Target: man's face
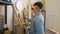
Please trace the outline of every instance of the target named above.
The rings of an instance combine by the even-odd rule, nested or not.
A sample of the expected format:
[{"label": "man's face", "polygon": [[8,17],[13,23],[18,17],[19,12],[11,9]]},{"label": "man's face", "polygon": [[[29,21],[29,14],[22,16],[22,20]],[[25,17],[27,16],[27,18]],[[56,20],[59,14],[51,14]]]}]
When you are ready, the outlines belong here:
[{"label": "man's face", "polygon": [[39,12],[40,8],[36,5],[34,7],[33,13]]}]

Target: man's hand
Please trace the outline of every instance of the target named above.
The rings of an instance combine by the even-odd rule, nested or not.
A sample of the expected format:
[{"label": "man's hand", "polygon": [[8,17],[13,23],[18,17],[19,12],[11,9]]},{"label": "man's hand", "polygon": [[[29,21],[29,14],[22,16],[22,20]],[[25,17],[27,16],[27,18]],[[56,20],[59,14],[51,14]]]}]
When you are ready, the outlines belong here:
[{"label": "man's hand", "polygon": [[24,19],[27,19],[30,23],[31,21],[31,19],[25,16],[24,15]]}]

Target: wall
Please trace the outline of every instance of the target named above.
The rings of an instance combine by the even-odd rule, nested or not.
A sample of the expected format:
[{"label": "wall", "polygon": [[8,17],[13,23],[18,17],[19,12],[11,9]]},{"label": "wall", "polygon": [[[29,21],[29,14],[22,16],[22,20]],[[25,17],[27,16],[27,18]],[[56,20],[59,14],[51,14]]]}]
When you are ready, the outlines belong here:
[{"label": "wall", "polygon": [[51,28],[60,33],[60,6],[59,8],[60,4],[59,5],[60,1],[60,0],[45,0],[46,2],[46,6],[45,4],[46,8],[45,6],[46,9],[46,34],[50,34],[49,33],[47,30],[49,28]]},{"label": "wall", "polygon": [[[7,11],[8,11],[7,14],[7,24],[10,30],[11,29],[12,31],[12,20],[13,22],[12,18],[13,10],[12,12],[12,7],[10,6],[6,7],[8,8]],[[0,15],[3,15],[4,17],[5,13],[5,6],[4,5],[0,5]]]},{"label": "wall", "polygon": [[8,6],[7,9],[8,9],[7,12],[7,24],[10,30],[11,29],[12,31],[12,27],[13,19],[13,10],[11,6]]}]

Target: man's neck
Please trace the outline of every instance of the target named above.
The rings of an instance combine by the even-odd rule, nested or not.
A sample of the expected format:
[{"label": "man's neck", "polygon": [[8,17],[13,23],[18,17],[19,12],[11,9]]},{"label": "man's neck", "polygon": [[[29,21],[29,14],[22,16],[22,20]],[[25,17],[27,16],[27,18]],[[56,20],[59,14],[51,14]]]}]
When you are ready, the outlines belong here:
[{"label": "man's neck", "polygon": [[41,13],[41,9],[40,11],[36,11],[35,14]]}]

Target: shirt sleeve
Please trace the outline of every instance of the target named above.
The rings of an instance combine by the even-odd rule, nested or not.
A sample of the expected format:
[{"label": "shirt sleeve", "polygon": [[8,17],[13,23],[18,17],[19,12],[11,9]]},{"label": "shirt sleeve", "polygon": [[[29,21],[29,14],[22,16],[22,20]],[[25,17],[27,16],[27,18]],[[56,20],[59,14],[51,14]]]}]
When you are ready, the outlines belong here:
[{"label": "shirt sleeve", "polygon": [[31,22],[31,19],[29,18],[25,18],[30,22]]},{"label": "shirt sleeve", "polygon": [[36,19],[34,23],[35,29],[35,33],[38,34],[44,34],[44,27],[42,23],[41,19],[37,19],[37,21]]}]

